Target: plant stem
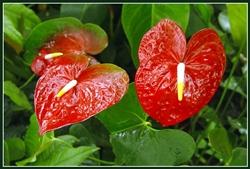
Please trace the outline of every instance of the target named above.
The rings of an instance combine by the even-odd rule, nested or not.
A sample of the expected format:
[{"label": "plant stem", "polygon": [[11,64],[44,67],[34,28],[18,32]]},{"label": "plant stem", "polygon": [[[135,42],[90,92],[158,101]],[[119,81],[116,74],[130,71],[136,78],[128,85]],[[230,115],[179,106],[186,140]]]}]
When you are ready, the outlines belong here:
[{"label": "plant stem", "polygon": [[[231,100],[235,93],[235,90],[240,86],[236,85],[238,86],[234,87],[234,89],[231,94],[228,98],[227,102],[222,113],[220,115],[222,118],[227,108],[231,102]],[[242,76],[239,82],[240,84],[244,78],[244,76]]]},{"label": "plant stem", "polygon": [[240,58],[240,54],[243,48],[244,44],[244,43],[243,44],[240,48],[236,55],[236,57],[237,57],[235,62],[234,63],[229,75],[228,80],[225,85],[225,87],[223,91],[222,95],[217,106],[216,107],[215,112],[218,113],[218,109],[219,110],[224,99],[228,89],[228,86],[232,78],[233,74],[235,71],[237,66],[240,59],[238,58]]},{"label": "plant stem", "polygon": [[245,107],[241,112],[237,119],[240,119],[247,111],[247,107]]},{"label": "plant stem", "polygon": [[[191,124],[191,129],[190,127],[192,133],[193,132],[195,131],[196,124],[198,120],[201,116],[204,110],[203,110],[199,112],[198,115],[193,118]],[[206,111],[206,110],[205,109],[205,111]]]},{"label": "plant stem", "polygon": [[19,87],[20,89],[24,88],[32,81],[35,76],[35,74],[33,74],[26,82]]},{"label": "plant stem", "polygon": [[110,161],[107,161],[95,158],[96,157],[88,157],[89,159],[94,161],[102,163],[102,164],[115,165],[115,163]]}]

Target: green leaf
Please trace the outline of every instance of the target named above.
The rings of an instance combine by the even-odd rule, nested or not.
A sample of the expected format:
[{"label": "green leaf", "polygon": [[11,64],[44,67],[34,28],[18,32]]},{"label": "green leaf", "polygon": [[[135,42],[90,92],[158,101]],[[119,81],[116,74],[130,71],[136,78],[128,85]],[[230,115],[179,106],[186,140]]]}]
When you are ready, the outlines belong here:
[{"label": "green leaf", "polygon": [[[101,147],[105,147],[110,148],[111,146],[110,147],[109,137],[110,133],[109,132],[101,122],[101,121],[96,118],[91,118],[88,120],[83,122],[84,127],[91,133],[91,138],[93,138],[94,142],[94,144],[99,146]],[[79,145],[85,145],[87,144],[82,144],[83,139],[80,139]],[[100,152],[103,153],[103,152],[104,151]],[[99,132],[96,132],[97,131]]]},{"label": "green leaf", "polygon": [[189,21],[186,32],[186,36],[189,37],[193,35],[193,34],[202,29],[207,27],[207,24],[202,20],[201,16],[198,15],[198,12],[196,12],[194,5],[191,5],[190,8],[190,16]]},{"label": "green leaf", "polygon": [[25,153],[25,145],[22,139],[21,139],[17,137],[13,137],[13,138],[6,139],[6,142],[8,146],[9,158],[10,161],[13,161],[18,160],[24,157]]},{"label": "green leaf", "polygon": [[218,20],[220,25],[222,29],[228,33],[229,33],[231,28],[230,27],[229,19],[226,12],[224,10],[222,13],[221,11],[218,17]]},{"label": "green leaf", "polygon": [[103,111],[96,116],[104,125],[110,132],[115,132],[121,130],[123,130],[132,126],[132,127],[136,125],[141,124],[146,122],[147,115],[143,110],[137,98],[136,92],[135,91],[135,87],[134,83],[130,83],[129,88],[127,92],[120,102],[113,106]]},{"label": "green leaf", "polygon": [[64,141],[65,142],[71,145],[72,145],[76,142],[79,142],[79,139],[74,136],[70,135],[60,135],[62,136],[58,136],[57,138]]},{"label": "green leaf", "polygon": [[35,114],[33,114],[30,118],[30,123],[25,135],[24,139],[26,147],[26,152],[27,156],[32,156],[38,150],[40,146],[42,141],[42,137],[40,136],[38,132],[39,130],[37,119]]},{"label": "green leaf", "polygon": [[20,106],[28,110],[31,110],[32,108],[32,107],[29,101],[28,100],[27,96],[13,83],[10,81],[4,81],[4,94],[8,96],[13,102],[19,106]]},{"label": "green leaf", "polygon": [[17,30],[9,17],[5,15],[4,18],[4,38],[5,42],[9,44],[12,48],[14,48],[17,53],[18,53],[22,50],[23,46],[23,37],[19,31]]},{"label": "green leaf", "polygon": [[5,128],[4,131],[4,138],[18,137],[22,137],[22,136],[26,129],[26,126],[22,124],[18,125],[10,125],[10,126]]},{"label": "green leaf", "polygon": [[116,161],[118,164],[135,165],[176,165],[181,164],[189,160],[192,156],[195,150],[195,143],[192,137],[183,131],[174,129],[156,130],[146,126],[142,126],[140,127],[128,130],[122,132],[118,132],[111,135],[111,143],[113,147],[113,150],[116,156]]},{"label": "green leaf", "polygon": [[22,50],[23,46],[23,37],[27,36],[34,26],[40,22],[40,20],[32,10],[21,4],[4,4],[4,31],[5,41],[16,50],[17,54],[18,53]]},{"label": "green leaf", "polygon": [[136,67],[138,66],[138,60],[137,53],[139,45],[140,42],[143,35],[152,27],[162,19],[167,18],[173,20],[179,24],[182,28],[185,31],[187,27],[189,18],[189,5],[187,4],[124,4],[122,10],[122,24],[127,37],[130,44],[133,62]]},{"label": "green leaf", "polygon": [[240,118],[237,118],[233,119],[232,117],[228,116],[227,118],[229,123],[233,129],[238,129],[241,134],[243,133],[247,134],[246,124],[244,123],[246,123],[246,119],[244,117],[239,119]]},{"label": "green leaf", "polygon": [[13,83],[17,83],[17,79],[14,74],[5,69],[4,70],[4,81],[12,81]]},{"label": "green leaf", "polygon": [[70,125],[69,134],[74,136],[78,138],[85,136],[90,137],[91,137],[91,136],[88,130],[81,124],[75,124],[71,126]]},{"label": "green leaf", "polygon": [[15,53],[14,52],[9,45],[5,43],[4,46],[4,69],[12,73],[18,78],[28,79],[32,74],[31,70],[29,66],[25,64],[23,58],[18,55]]},{"label": "green leaf", "polygon": [[232,154],[232,147],[228,137],[227,132],[224,128],[216,128],[211,131],[210,131],[208,135],[209,141],[211,145],[214,149],[215,151],[219,153],[225,162],[228,161]]},{"label": "green leaf", "polygon": [[239,47],[245,43],[246,39],[246,27],[247,9],[247,5],[245,4],[227,4],[227,11],[230,23],[231,30],[232,36],[235,42]]},{"label": "green leaf", "polygon": [[[231,78],[227,78],[226,80],[221,83],[222,88],[223,87],[228,87],[227,88],[236,92],[240,94],[246,98],[247,96],[245,92],[243,91],[242,87],[243,87],[240,82],[241,82],[241,77],[237,77],[233,76]],[[228,84],[227,86],[226,86],[227,82]],[[229,83],[228,82],[229,80]]]},{"label": "green leaf", "polygon": [[72,147],[60,141],[55,140],[46,150],[39,155],[37,157],[37,161],[31,164],[33,165],[37,165],[42,166],[46,165],[47,166],[72,166],[79,165],[90,155],[99,149],[98,147],[92,146],[86,147],[88,146],[83,146],[75,148]]},{"label": "green leaf", "polygon": [[202,109],[203,113],[202,113],[201,117],[206,119],[206,121],[216,123],[214,124],[220,125],[220,121],[216,113],[215,114],[215,109],[213,109],[213,107],[206,105],[208,106],[206,106]]},{"label": "green leaf", "polygon": [[64,135],[54,139],[53,132],[48,133],[42,137],[38,133],[38,125],[35,114],[33,114],[30,119],[30,123],[29,127],[25,136],[25,141],[27,148],[26,154],[29,157],[25,159],[16,163],[18,166],[27,165],[27,164],[32,165],[78,165],[84,161],[89,155],[98,150],[98,148],[93,146],[91,147],[83,147],[73,148],[72,145],[75,142],[79,140],[73,136],[69,135]]},{"label": "green leaf", "polygon": [[30,124],[25,135],[24,139],[26,147],[26,156],[29,157],[25,159],[16,163],[18,166],[22,166],[36,161],[37,160],[37,156],[45,150],[51,145],[53,140],[54,134],[53,132],[46,133],[44,136],[40,136],[38,132],[39,130],[38,123],[35,114],[33,114],[30,118]]},{"label": "green leaf", "polygon": [[193,3],[194,9],[200,17],[204,23],[205,24],[208,26],[211,20],[211,18],[213,14],[213,7],[209,4],[194,4]]},{"label": "green leaf", "polygon": [[207,141],[205,139],[201,139],[197,144],[197,148],[199,149],[203,149],[207,148]]},{"label": "green leaf", "polygon": [[40,47],[52,36],[56,33],[61,31],[65,29],[67,27],[81,27],[82,25],[82,23],[77,19],[69,17],[64,17],[66,18],[60,18],[48,20],[41,23],[36,26],[32,31],[25,42],[24,47],[25,51],[24,56],[25,61],[29,64],[31,64],[33,59],[36,55],[37,54]]},{"label": "green leaf", "polygon": [[80,143],[82,143],[82,145],[90,145],[94,143],[94,140],[88,130],[81,124],[75,124],[71,126],[70,125],[69,134],[74,136],[80,139],[80,141],[79,139]]},{"label": "green leaf", "polygon": [[[4,67],[5,71],[8,71],[14,75],[19,79],[21,78],[26,79],[27,79],[32,75],[30,67],[27,67],[27,65],[24,65],[21,61],[21,57],[20,60],[15,60],[15,62],[12,61],[16,58],[12,57],[12,60],[11,58],[10,60],[8,56],[4,56]],[[12,80],[10,81],[14,82],[16,81]],[[6,77],[6,81],[8,81],[7,79]]]},{"label": "green leaf", "polygon": [[4,165],[9,165],[10,163],[10,156],[7,142],[4,140]]},{"label": "green leaf", "polygon": [[99,25],[102,24],[107,16],[108,12],[107,6],[103,4],[62,4],[60,10],[60,15],[63,17],[73,17],[77,18],[83,22],[84,23],[94,23]]},{"label": "green leaf", "polygon": [[229,163],[230,166],[246,166],[247,164],[247,149],[245,148],[239,147],[237,147],[233,149],[232,153],[232,157],[230,162]]}]

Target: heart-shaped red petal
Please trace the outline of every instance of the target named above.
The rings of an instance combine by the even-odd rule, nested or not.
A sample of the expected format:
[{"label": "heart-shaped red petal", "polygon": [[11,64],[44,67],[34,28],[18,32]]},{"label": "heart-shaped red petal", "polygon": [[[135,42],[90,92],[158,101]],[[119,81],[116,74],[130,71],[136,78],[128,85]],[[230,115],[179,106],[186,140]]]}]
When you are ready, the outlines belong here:
[{"label": "heart-shaped red petal", "polygon": [[186,46],[186,41],[185,36],[183,32],[179,26],[174,22],[167,19],[163,21],[158,23],[158,25],[150,29],[143,37],[140,43],[139,50],[138,49],[140,65],[141,64],[142,64],[148,61],[148,60],[156,55],[160,55],[164,52],[169,51],[166,53],[171,53],[172,59],[176,61],[182,60],[185,54]]},{"label": "heart-shaped red petal", "polygon": [[[54,65],[65,64],[69,64],[78,62],[79,63],[88,65],[90,60],[94,60],[86,53],[96,54],[102,51],[106,47],[107,43],[107,38],[104,33],[102,36],[94,35],[95,31],[88,28],[88,24],[85,24],[82,29],[66,29],[62,32],[58,33],[51,38],[47,43],[45,43],[32,63],[31,68],[36,74],[40,76],[50,67]],[[62,53],[59,56],[50,58],[50,59],[44,57],[49,54],[54,54],[56,53]],[[98,37],[101,42],[97,41]]]},{"label": "heart-shaped red petal", "polygon": [[49,59],[45,59],[45,56],[51,52],[46,51],[48,50],[42,49],[39,53],[39,54],[33,61],[31,65],[31,68],[34,73],[40,76],[44,74],[49,68],[55,65],[60,65],[75,64],[77,63],[82,65],[82,66],[86,68],[90,63],[90,62],[94,58],[84,54],[80,55],[64,54],[61,56],[54,58]]},{"label": "heart-shaped red petal", "polygon": [[[140,64],[139,68],[137,71],[135,81],[137,93],[141,104],[145,111],[153,118],[165,126],[173,125],[182,121],[190,117],[199,112],[202,107],[208,103],[216,91],[219,85],[223,75],[225,67],[225,56],[224,49],[219,37],[215,31],[211,29],[203,29],[192,36],[186,48],[186,43],[184,35],[179,27],[171,21],[167,20],[162,20],[162,21],[145,34],[141,42],[139,50]],[[185,84],[183,97],[182,101],[178,100],[177,83],[177,66],[180,62],[185,64],[184,84]],[[152,45],[150,45],[149,40],[151,41]]]},{"label": "heart-shaped red petal", "polygon": [[[59,128],[64,126],[83,121],[118,102],[125,93],[128,87],[129,78],[127,74],[123,69],[111,64],[98,64],[89,66],[87,69],[83,68],[80,64],[72,64],[68,65],[58,65],[52,67],[41,76],[36,85],[34,100],[35,110],[40,128],[40,134],[44,134],[45,132]],[[57,97],[57,95],[62,88],[68,84],[71,80],[76,80],[78,83],[61,97]]]}]

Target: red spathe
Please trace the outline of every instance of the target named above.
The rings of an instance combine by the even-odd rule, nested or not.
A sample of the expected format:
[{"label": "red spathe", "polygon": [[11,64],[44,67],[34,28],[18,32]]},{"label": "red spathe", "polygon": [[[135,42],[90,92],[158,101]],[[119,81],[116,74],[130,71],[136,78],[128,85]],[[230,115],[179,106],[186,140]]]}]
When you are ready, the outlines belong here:
[{"label": "red spathe", "polygon": [[[166,19],[161,21],[144,35],[141,41],[138,52],[140,64],[136,74],[135,81],[136,89],[139,100],[145,112],[146,112],[154,119],[159,122],[164,126],[174,125],[187,119],[199,112],[211,99],[219,86],[225,69],[226,59],[224,49],[219,37],[215,31],[211,29],[203,29],[192,36],[187,45],[185,35],[179,26],[171,20]],[[185,63],[185,85],[183,99],[182,101],[178,101],[177,88],[177,65],[181,62]]]}]

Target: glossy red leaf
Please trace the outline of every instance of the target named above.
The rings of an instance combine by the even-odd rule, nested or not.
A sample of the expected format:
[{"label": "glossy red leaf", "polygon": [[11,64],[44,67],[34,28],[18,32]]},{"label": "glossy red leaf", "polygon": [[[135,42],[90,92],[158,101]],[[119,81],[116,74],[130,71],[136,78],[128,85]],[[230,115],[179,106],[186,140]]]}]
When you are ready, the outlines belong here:
[{"label": "glossy red leaf", "polygon": [[142,64],[148,61],[148,60],[156,55],[162,54],[164,52],[169,51],[166,53],[171,54],[172,58],[168,58],[170,59],[177,62],[177,61],[182,60],[185,54],[186,46],[186,41],[185,36],[183,32],[179,26],[174,22],[170,20],[165,20],[159,23],[158,24],[158,25],[150,29],[143,37],[140,43],[139,49],[138,50],[139,56],[139,60],[140,64]]},{"label": "glossy red leaf", "polygon": [[[88,24],[85,24],[82,29],[66,29],[62,32],[55,35],[46,43],[44,45],[41,49],[38,54],[35,58],[32,63],[31,68],[33,72],[40,76],[50,67],[54,65],[64,64],[79,63],[85,66],[88,66],[90,59],[95,59],[91,57],[87,54],[96,54],[102,51],[107,45],[107,39],[106,34],[98,35],[94,35],[97,31],[92,30],[88,28]],[[62,53],[62,55],[54,58],[49,59],[45,59],[45,55],[53,53],[58,53]],[[100,37],[100,41],[96,40]]]},{"label": "glossy red leaf", "polygon": [[[174,125],[187,119],[199,112],[203,106],[207,104],[215,93],[221,81],[225,68],[225,63],[226,61],[224,49],[219,37],[215,31],[211,29],[204,29],[193,35],[186,46],[186,42],[184,34],[179,26],[178,26],[172,21],[166,19],[160,22],[145,34],[141,41],[138,53],[140,60],[140,65],[137,71],[135,81],[138,97],[143,108],[152,118],[159,122],[164,126]],[[177,65],[181,62],[185,64],[185,79],[184,81],[185,85],[183,97],[181,101],[178,100],[177,85]]]},{"label": "glossy red leaf", "polygon": [[43,49],[39,52],[39,56],[36,57],[33,61],[31,65],[31,68],[33,72],[39,76],[43,75],[49,68],[55,65],[59,65],[76,64],[80,64],[81,66],[85,68],[89,65],[91,58],[87,55],[79,55],[77,56],[69,54],[65,54],[62,56],[56,58],[46,59],[44,58],[46,54],[52,53],[44,49]]},{"label": "glossy red leaf", "polygon": [[[86,69],[79,64],[70,64],[68,65],[57,65],[52,67],[41,76],[36,85],[34,100],[35,110],[40,128],[40,134],[68,125],[86,120],[87,119],[118,102],[124,95],[128,87],[129,78],[127,74],[123,69],[111,64],[98,64],[90,66]],[[70,90],[60,97],[56,97],[59,91],[71,80],[77,80],[76,86],[70,89]]]}]

